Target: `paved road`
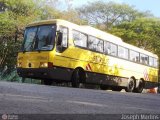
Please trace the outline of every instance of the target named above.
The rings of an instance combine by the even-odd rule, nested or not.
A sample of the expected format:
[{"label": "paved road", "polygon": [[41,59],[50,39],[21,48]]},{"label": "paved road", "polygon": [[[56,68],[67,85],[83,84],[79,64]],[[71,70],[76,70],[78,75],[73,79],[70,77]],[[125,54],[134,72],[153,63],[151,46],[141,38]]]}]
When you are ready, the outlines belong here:
[{"label": "paved road", "polygon": [[0,112],[1,114],[5,113],[10,114],[132,114],[145,113],[160,114],[160,95],[158,94],[139,94],[135,93],[117,92],[97,90],[85,89],[81,89],[65,87],[47,86],[43,85],[29,84],[16,83],[6,82],[0,82]]}]

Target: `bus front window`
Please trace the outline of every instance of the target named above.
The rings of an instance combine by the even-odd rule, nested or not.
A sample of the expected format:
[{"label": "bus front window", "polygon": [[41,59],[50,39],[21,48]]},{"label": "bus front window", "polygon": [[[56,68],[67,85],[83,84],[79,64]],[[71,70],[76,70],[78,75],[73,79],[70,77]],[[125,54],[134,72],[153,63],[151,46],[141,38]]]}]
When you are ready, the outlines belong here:
[{"label": "bus front window", "polygon": [[37,26],[31,27],[26,28],[24,38],[24,42],[22,47],[22,51],[39,51],[52,50],[54,46],[56,33],[56,27],[53,25],[45,25],[41,26]]}]

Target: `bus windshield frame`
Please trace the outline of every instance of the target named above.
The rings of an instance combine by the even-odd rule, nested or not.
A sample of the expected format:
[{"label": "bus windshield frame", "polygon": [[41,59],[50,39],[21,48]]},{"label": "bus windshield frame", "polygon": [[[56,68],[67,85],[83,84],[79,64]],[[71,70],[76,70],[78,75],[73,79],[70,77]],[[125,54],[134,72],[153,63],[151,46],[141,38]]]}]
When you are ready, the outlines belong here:
[{"label": "bus windshield frame", "polygon": [[25,29],[24,38],[22,45],[21,51],[25,52],[40,51],[49,51],[53,50],[53,49],[55,45],[56,31],[56,27],[57,29],[56,25],[50,24],[48,25],[43,25],[28,27]]}]

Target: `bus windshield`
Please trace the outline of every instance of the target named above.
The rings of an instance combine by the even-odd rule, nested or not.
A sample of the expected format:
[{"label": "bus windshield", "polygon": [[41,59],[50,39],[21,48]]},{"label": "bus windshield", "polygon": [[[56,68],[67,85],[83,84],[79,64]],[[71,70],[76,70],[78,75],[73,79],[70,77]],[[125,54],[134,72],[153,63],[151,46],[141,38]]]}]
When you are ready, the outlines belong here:
[{"label": "bus windshield", "polygon": [[56,26],[54,25],[42,25],[44,26],[40,26],[28,27],[26,28],[24,36],[24,41],[22,46],[22,50],[23,52],[32,51],[45,51],[52,50],[54,46],[56,33]]}]

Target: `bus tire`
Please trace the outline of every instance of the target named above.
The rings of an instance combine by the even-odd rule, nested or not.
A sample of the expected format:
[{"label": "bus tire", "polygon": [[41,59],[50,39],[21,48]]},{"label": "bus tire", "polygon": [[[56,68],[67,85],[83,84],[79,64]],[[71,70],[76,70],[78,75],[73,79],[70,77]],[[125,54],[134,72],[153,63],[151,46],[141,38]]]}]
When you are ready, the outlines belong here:
[{"label": "bus tire", "polygon": [[134,92],[137,93],[142,93],[142,92],[144,88],[144,82],[141,78],[139,81],[138,87],[137,85],[137,88],[134,89]]},{"label": "bus tire", "polygon": [[135,84],[136,84],[134,79],[132,78],[131,77],[128,81],[128,83],[125,89],[126,92],[133,92],[134,88],[135,88]]},{"label": "bus tire", "polygon": [[72,87],[77,88],[81,87],[80,86],[80,84],[83,80],[82,81],[83,73],[82,75],[83,71],[80,69],[76,69],[73,73],[71,83],[72,81]]}]

